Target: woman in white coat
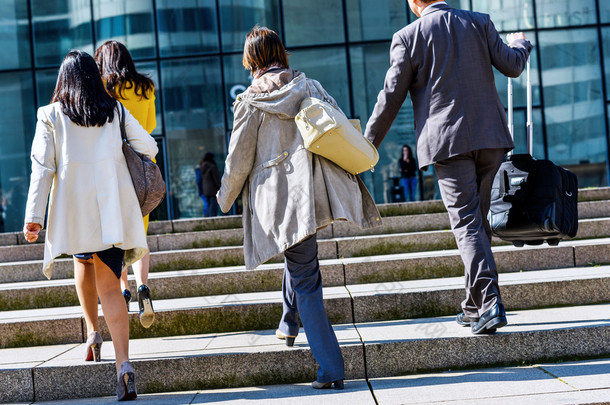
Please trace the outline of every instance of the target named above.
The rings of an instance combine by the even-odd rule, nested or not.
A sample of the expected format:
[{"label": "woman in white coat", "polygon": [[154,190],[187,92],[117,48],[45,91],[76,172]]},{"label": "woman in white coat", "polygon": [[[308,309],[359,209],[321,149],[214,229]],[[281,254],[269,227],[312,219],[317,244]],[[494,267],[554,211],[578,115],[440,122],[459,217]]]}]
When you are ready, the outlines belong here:
[{"label": "woman in white coat", "polygon": [[[89,279],[96,284],[105,319],[111,334],[116,357],[117,377],[117,400],[127,400],[136,398],[135,373],[128,356],[129,340],[129,325],[127,311],[119,285],[119,279],[124,261],[127,265],[141,258],[147,251],[147,242],[138,202],[123,154],[118,103],[106,92],[94,59],[83,51],[70,51],[62,62],[51,104],[40,108],[37,115],[38,119],[31,152],[32,170],[29,193],[26,207],[24,233],[28,242],[35,242],[43,225],[48,200],[48,212],[43,267],[44,275],[51,278],[54,259],[62,254],[75,255],[75,261],[80,264],[93,263],[94,276]],[[127,111],[125,119],[127,138],[134,149],[153,159],[158,150],[155,141]],[[98,356],[102,338],[96,332],[88,337],[87,350]],[[78,291],[81,305],[97,304],[97,299],[92,300]]]}]

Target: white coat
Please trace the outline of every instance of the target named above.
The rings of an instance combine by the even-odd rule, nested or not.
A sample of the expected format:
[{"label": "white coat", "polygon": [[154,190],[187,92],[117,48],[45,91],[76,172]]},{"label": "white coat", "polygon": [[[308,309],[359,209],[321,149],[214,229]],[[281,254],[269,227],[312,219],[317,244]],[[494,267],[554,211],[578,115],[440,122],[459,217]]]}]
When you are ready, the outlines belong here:
[{"label": "white coat", "polygon": [[[131,178],[123,155],[119,120],[116,112],[113,120],[102,127],[82,127],[71,121],[61,110],[59,102],[38,108],[36,130],[31,150],[32,170],[24,223],[37,223],[43,225],[48,201],[48,213],[43,265],[43,273],[51,279],[54,259],[62,254],[72,254],[102,251],[115,246],[125,251],[125,265],[130,264],[142,257],[147,251],[147,242],[141,213]],[[125,120],[127,139],[134,149],[152,158],[158,153],[156,142],[128,111]]]}]

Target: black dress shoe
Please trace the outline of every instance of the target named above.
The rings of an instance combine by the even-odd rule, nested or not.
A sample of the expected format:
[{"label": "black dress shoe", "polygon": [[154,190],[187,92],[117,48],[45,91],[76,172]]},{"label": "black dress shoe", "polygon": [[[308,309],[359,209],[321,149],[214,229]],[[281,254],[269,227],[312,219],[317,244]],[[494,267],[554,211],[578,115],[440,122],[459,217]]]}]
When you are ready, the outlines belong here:
[{"label": "black dress shoe", "polygon": [[312,387],[315,389],[328,389],[332,387],[334,384],[334,388],[340,390],[344,389],[344,379],[340,379],[338,380],[325,383],[318,382],[317,380],[312,383]]},{"label": "black dress shoe", "polygon": [[473,334],[490,334],[495,332],[495,330],[506,325],[507,324],[507,320],[503,304],[496,303],[492,308],[484,313],[477,322],[472,324],[471,330]]},{"label": "black dress shoe", "polygon": [[456,322],[460,325],[466,327],[471,327],[472,325],[478,321],[478,318],[472,318],[467,316],[462,312],[456,315]]},{"label": "black dress shoe", "polygon": [[277,329],[275,333],[277,338],[281,340],[285,340],[286,342],[286,346],[291,347],[294,345],[295,338],[298,336],[294,335],[296,336],[287,335],[280,331],[280,329]]}]

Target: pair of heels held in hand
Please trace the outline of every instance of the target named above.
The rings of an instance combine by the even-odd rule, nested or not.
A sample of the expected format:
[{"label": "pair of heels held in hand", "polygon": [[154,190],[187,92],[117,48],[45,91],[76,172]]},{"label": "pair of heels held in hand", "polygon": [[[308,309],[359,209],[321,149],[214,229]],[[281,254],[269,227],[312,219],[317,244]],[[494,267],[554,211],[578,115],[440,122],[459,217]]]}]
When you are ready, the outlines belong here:
[{"label": "pair of heels held in hand", "polygon": [[[145,328],[149,328],[155,320],[155,314],[150,295],[150,291],[148,287],[143,284],[138,288],[137,293],[137,297],[139,308],[139,315],[141,324]],[[123,292],[123,296],[126,302],[128,313],[129,311],[129,304],[131,300],[131,293],[129,289],[125,289]]]}]

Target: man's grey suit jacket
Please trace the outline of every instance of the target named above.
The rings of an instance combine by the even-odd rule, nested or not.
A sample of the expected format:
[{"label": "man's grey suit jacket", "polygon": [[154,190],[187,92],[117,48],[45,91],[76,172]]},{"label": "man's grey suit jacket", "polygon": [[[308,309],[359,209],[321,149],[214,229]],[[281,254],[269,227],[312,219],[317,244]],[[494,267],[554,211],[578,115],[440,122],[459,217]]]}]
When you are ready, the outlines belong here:
[{"label": "man's grey suit jacket", "polygon": [[467,152],[489,148],[504,148],[508,150],[514,147],[507,125],[505,110],[496,90],[492,65],[508,77],[518,77],[523,70],[532,47],[528,40],[514,40],[510,47],[503,42],[487,14],[454,9],[445,4],[440,3],[429,6],[419,19],[394,34],[390,52],[391,66],[386,75],[384,88],[379,94],[377,102],[364,134],[377,148],[390,128],[409,92],[413,103],[417,141],[417,158],[421,167]]}]

